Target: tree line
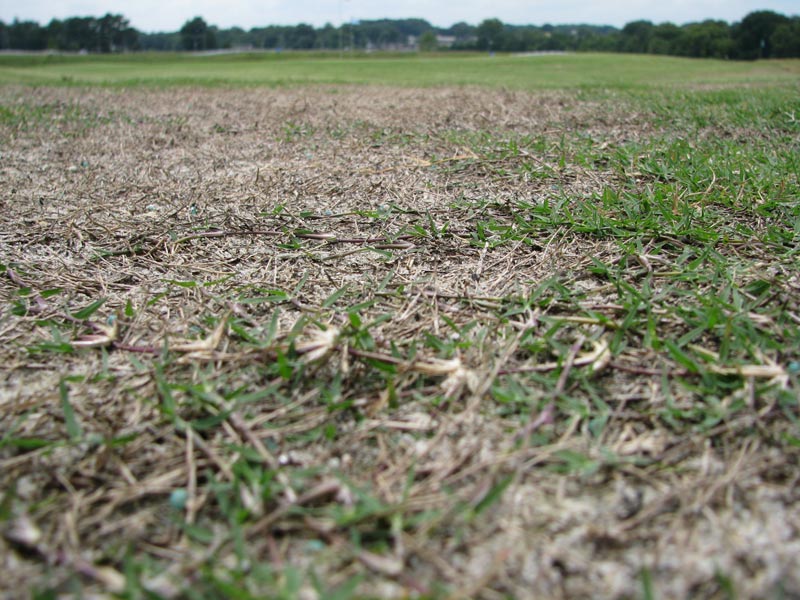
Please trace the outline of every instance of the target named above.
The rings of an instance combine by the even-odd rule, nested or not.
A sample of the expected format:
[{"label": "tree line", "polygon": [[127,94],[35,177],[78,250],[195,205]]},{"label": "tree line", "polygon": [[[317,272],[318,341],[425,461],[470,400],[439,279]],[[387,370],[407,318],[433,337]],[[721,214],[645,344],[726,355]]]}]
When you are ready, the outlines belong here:
[{"label": "tree line", "polygon": [[116,52],[145,51],[198,51],[228,48],[253,48],[299,50],[406,50],[412,48],[427,50],[461,50],[501,52],[562,51],[592,51],[660,54],[694,57],[747,60],[766,58],[800,57],[800,17],[763,10],[750,13],[740,21],[732,24],[719,20],[708,20],[679,26],[668,22],[657,24],[644,20],[630,22],[620,29],[609,26],[579,25],[510,25],[496,19],[488,19],[475,26],[461,21],[447,28],[436,28],[424,19],[393,19],[367,20],[335,26],[327,24],[319,29],[307,24],[258,27],[247,30],[237,27],[223,29],[207,24],[200,16],[190,20],[177,32],[147,33],[135,30],[124,16],[109,13],[102,17],[75,17],[62,20],[54,19],[44,27],[33,21],[0,22],[0,50]]},{"label": "tree line", "polygon": [[134,50],[140,48],[140,32],[130,26],[129,21],[121,15],[109,14],[102,17],[75,17],[62,20],[54,19],[44,27],[35,22],[14,20],[10,25],[0,21],[0,50],[14,50],[35,51],[48,50],[71,51],[81,51],[105,53]]}]

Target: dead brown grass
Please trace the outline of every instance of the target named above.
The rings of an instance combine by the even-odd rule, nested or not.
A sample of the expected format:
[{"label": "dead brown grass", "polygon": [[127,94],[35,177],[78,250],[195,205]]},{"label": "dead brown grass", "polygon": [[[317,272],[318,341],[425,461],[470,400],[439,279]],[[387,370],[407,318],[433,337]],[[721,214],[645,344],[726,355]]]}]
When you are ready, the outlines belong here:
[{"label": "dead brown grass", "polygon": [[[487,598],[637,597],[645,569],[663,597],[725,597],[721,576],[731,579],[739,597],[800,594],[797,455],[780,446],[782,416],[775,406],[754,401],[751,411],[700,433],[670,431],[656,416],[667,402],[692,403],[658,358],[634,347],[610,360],[587,340],[605,341],[603,323],[575,320],[559,334],[567,355],[540,360],[521,334],[544,327],[537,309],[498,318],[504,301],[555,275],[592,292],[592,302],[614,322],[613,295],[587,271],[593,256],[615,261],[616,244],[557,230],[544,239],[485,248],[471,243],[476,200],[491,198],[480,216],[511,224],[515,201],[539,202],[557,186],[579,201],[618,176],[606,170],[559,162],[557,147],[561,133],[581,131],[602,142],[649,135],[648,116],[561,94],[492,93],[487,91],[364,89],[102,91],[3,88],[4,103],[47,107],[46,117],[2,129],[0,256],[9,269],[0,283],[1,435],[55,441],[68,438],[59,384],[67,374],[69,397],[85,436],[80,443],[0,450],[0,480],[7,499],[0,594],[48,586],[65,593],[79,580],[86,594],[120,592],[126,556],[148,565],[141,583],[164,597],[180,596],[200,568],[234,568],[238,560],[217,486],[235,483],[229,499],[250,511],[241,531],[248,555],[280,573],[288,566],[315,570],[330,588],[362,573],[361,595],[388,597],[421,594]],[[529,158],[544,176],[532,177],[450,141],[466,134],[535,132],[553,138],[551,150]],[[550,401],[565,390],[590,405],[567,376],[594,369],[611,416],[598,440],[578,410],[565,420]],[[363,320],[392,315],[372,330],[374,349],[356,348],[334,335],[349,326],[347,316],[322,304],[345,284],[348,302],[373,302],[363,310]],[[487,393],[504,374],[560,370],[564,374],[552,391],[534,378],[524,380],[531,410],[506,412]],[[291,294],[280,306],[275,344],[260,348],[227,327],[228,318],[266,336],[276,304],[242,304],[235,300],[249,287]],[[288,382],[265,371],[302,315],[309,319],[294,346],[310,365],[301,381]],[[30,354],[25,349],[53,337],[49,321],[60,323],[66,338],[94,341],[100,348]],[[486,336],[446,361],[423,342],[424,335],[457,340],[450,324],[466,328],[464,336]],[[178,427],[163,411],[165,381],[183,385],[172,390],[181,421],[216,417],[206,430]],[[241,462],[277,472],[270,496],[247,482]],[[70,321],[67,314],[105,297],[93,330]],[[599,461],[593,472],[562,472],[568,452]],[[181,521],[206,527],[211,538],[202,544],[180,528]],[[261,395],[256,402],[232,405],[224,395],[238,389]],[[331,410],[324,394],[337,384],[348,410]],[[168,504],[171,492],[186,489],[189,503],[180,515]],[[384,507],[359,514],[362,489]],[[374,363],[395,365],[391,392]],[[121,324],[113,342],[102,328],[110,314]],[[482,513],[488,494],[500,483],[509,487]],[[431,221],[449,235],[414,236],[415,227],[430,231]],[[11,313],[25,287],[27,314]],[[368,541],[385,539],[383,553]],[[362,515],[337,521],[334,514]],[[319,434],[330,425],[332,440]]]}]

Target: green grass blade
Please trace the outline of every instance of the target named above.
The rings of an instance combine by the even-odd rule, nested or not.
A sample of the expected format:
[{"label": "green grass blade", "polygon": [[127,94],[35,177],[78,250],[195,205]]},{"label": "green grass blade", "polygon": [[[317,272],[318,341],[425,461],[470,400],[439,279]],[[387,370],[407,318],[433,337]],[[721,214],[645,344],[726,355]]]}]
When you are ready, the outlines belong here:
[{"label": "green grass blade", "polygon": [[62,411],[64,416],[67,433],[69,437],[72,441],[78,440],[82,435],[82,428],[76,417],[72,404],[70,404],[68,387],[63,378],[59,383],[59,389]]}]

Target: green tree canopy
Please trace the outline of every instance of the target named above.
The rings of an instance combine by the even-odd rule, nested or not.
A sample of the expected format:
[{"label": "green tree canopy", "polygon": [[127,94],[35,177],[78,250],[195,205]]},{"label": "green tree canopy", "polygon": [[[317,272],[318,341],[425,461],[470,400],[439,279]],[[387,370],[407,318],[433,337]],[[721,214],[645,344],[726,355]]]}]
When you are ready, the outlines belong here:
[{"label": "green tree canopy", "polygon": [[772,36],[778,27],[789,22],[789,18],[773,11],[764,10],[750,13],[738,24],[734,28],[734,54],[736,58],[751,60],[761,58],[770,58],[772,54]]},{"label": "green tree canopy", "polygon": [[460,21],[448,28],[434,27],[424,19],[387,19],[352,21],[337,27],[329,23],[320,29],[308,24],[257,26],[248,30],[238,27],[223,29],[208,24],[199,16],[186,22],[178,32],[145,33],[134,30],[122,15],[108,13],[101,17],[72,17],[61,20],[53,19],[45,28],[32,21],[0,22],[0,49],[37,51],[46,49],[67,51],[116,52],[136,49],[173,51],[182,49],[192,51],[250,46],[263,48],[310,49],[333,49],[342,48],[392,50],[405,47],[414,36],[426,50],[434,48],[433,40],[438,36],[452,36],[456,38],[447,50],[476,50],[504,52],[550,51],[554,50],[664,54],[701,58],[734,59],[783,58],[800,57],[800,18],[785,16],[769,10],[759,10],[746,15],[741,22],[732,25],[720,20],[709,20],[679,26],[669,22],[656,25],[646,20],[632,21],[620,29],[610,26],[582,25],[511,25],[496,19],[486,19],[476,27]]},{"label": "green tree canopy", "polygon": [[504,49],[505,43],[505,28],[502,22],[498,19],[485,19],[478,27],[476,32],[477,36],[477,47],[481,50],[500,50]]},{"label": "green tree canopy", "polygon": [[454,24],[444,33],[456,37],[458,41],[464,41],[474,36],[476,31],[476,27],[465,22],[461,21]]},{"label": "green tree canopy", "polygon": [[620,44],[619,48],[622,52],[639,53],[647,53],[650,47],[650,43],[654,33],[654,26],[652,22],[644,20],[639,20],[628,23],[623,27],[620,38]]},{"label": "green tree canopy", "polygon": [[779,24],[775,29],[771,37],[771,48],[774,57],[779,58],[800,57],[800,17],[795,17],[790,21]]},{"label": "green tree canopy", "polygon": [[423,52],[432,52],[438,49],[438,42],[436,33],[432,30],[428,30],[421,35],[418,40],[419,50]]},{"label": "green tree canopy", "polygon": [[673,54],[702,58],[713,58],[722,59],[730,57],[733,47],[733,42],[730,25],[723,21],[707,20],[700,23],[692,23],[682,27],[682,37]]},{"label": "green tree canopy", "polygon": [[32,21],[20,21],[15,19],[8,29],[8,47],[13,49],[24,50],[40,50],[45,48],[46,40],[45,30],[37,23]]},{"label": "green tree canopy", "polygon": [[185,23],[180,31],[183,48],[192,51],[197,51],[213,49],[217,48],[215,32],[210,29],[205,21],[200,16],[195,18]]}]

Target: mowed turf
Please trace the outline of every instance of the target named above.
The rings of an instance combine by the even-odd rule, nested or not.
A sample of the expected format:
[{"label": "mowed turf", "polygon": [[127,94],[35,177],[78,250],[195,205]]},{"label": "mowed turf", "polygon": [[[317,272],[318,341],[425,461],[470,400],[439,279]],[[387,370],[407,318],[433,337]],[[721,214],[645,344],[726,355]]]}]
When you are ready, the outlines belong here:
[{"label": "mowed turf", "polygon": [[793,83],[800,77],[800,60],[748,62],[716,61],[666,57],[614,54],[517,55],[457,54],[421,55],[417,54],[363,55],[351,56],[346,53],[254,53],[214,55],[164,54],[148,54],[113,56],[0,56],[0,83],[98,85],[271,85],[330,84],[372,84],[414,86],[449,85],[482,85],[515,89],[610,88],[640,88],[655,85],[740,84]]}]

